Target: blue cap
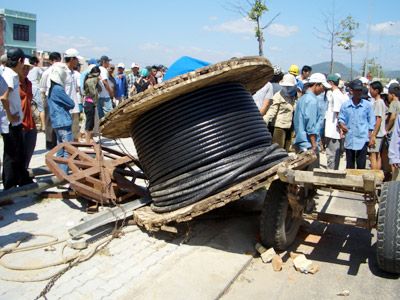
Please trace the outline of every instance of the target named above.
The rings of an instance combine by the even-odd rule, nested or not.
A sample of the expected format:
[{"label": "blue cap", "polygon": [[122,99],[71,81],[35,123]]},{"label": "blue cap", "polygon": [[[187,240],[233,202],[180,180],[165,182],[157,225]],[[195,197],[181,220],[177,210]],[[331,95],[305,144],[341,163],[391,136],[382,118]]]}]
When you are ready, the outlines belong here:
[{"label": "blue cap", "polygon": [[95,64],[97,65],[98,64],[98,60],[94,58],[92,58],[87,61],[88,65]]},{"label": "blue cap", "polygon": [[363,83],[358,79],[356,79],[354,80],[349,83],[349,87],[354,90],[362,90],[364,86],[363,87]]}]

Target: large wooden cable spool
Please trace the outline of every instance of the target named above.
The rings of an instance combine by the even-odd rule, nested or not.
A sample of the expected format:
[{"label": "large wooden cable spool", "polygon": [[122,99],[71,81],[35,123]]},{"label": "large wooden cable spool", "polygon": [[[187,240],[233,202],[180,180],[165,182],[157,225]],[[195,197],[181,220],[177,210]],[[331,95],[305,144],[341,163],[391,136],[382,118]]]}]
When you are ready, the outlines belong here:
[{"label": "large wooden cable spool", "polygon": [[[190,204],[261,172],[287,158],[287,153],[271,144],[271,137],[251,96],[273,76],[272,66],[267,59],[258,57],[248,57],[246,58],[234,59],[198,69],[167,81],[133,97],[124,102],[101,121],[101,130],[103,135],[110,138],[116,138],[132,136],[144,171],[149,179],[151,194],[153,198],[153,209],[158,212],[168,212]],[[196,163],[196,159],[205,164],[218,164],[222,161],[224,165],[217,165],[215,170],[205,171],[201,169],[207,166]],[[200,135],[208,130],[200,127],[211,125],[210,136]],[[191,134],[191,129],[199,131],[199,148],[196,144],[197,134]],[[202,161],[209,152],[211,159]],[[187,174],[191,175],[195,173],[197,177],[188,178]],[[168,184],[171,180],[175,181],[172,187]],[[163,185],[168,188],[159,190]],[[181,178],[180,182],[173,178]],[[239,117],[235,120],[236,112]],[[183,125],[178,128],[176,124]],[[209,182],[204,178],[210,178]],[[185,119],[186,115],[191,116]]]}]

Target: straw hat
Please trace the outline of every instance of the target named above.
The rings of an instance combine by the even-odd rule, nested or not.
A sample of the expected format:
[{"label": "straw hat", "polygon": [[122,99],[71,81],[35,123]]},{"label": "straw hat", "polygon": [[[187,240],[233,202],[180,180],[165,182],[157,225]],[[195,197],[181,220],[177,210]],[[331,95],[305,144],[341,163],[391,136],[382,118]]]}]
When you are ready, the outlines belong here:
[{"label": "straw hat", "polygon": [[262,87],[271,79],[274,73],[271,63],[266,58],[258,57],[251,57],[235,58],[215,64],[200,68],[188,73],[173,78],[156,85],[153,89],[149,89],[135,95],[133,97],[122,103],[101,120],[100,127],[103,136],[110,138],[123,138],[132,136],[130,133],[135,120],[144,113],[160,105],[177,97],[211,85],[230,82],[240,82],[252,95]]}]

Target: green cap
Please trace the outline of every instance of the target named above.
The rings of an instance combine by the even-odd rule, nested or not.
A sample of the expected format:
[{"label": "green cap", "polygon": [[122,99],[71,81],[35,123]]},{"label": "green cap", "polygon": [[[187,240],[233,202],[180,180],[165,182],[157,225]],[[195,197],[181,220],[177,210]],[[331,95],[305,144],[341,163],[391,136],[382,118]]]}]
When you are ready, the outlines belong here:
[{"label": "green cap", "polygon": [[339,82],[340,79],[339,76],[338,76],[335,74],[330,74],[329,76],[328,74],[327,81]]}]

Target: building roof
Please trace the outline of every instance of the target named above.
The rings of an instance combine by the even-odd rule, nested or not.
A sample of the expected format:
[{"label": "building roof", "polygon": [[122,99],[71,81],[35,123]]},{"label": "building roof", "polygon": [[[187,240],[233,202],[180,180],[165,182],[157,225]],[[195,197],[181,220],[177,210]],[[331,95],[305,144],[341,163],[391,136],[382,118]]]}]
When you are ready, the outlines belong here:
[{"label": "building roof", "polygon": [[25,12],[17,11],[6,9],[3,8],[2,10],[0,7],[0,15],[6,16],[13,17],[21,19],[33,20],[36,21],[36,14]]}]

